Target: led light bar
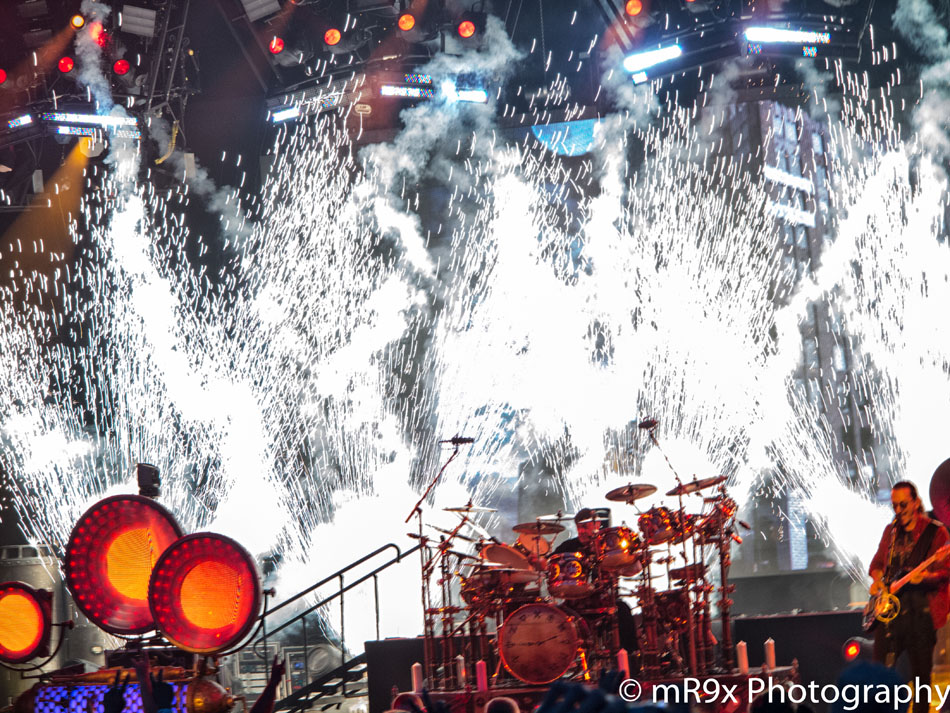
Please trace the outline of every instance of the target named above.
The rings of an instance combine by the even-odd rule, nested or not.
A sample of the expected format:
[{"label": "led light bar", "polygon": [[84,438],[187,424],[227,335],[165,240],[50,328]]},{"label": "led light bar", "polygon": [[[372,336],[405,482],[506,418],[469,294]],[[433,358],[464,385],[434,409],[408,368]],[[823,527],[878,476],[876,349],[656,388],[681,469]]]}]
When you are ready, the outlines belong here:
[{"label": "led light bar", "polygon": [[26,114],[11,120],[10,119],[7,123],[10,129],[18,128],[29,125],[33,123],[32,115]]},{"label": "led light bar", "polygon": [[624,59],[624,68],[632,74],[642,73],[646,69],[679,57],[684,53],[680,45],[677,44],[666,47],[637,53],[629,55]]},{"label": "led light bar", "polygon": [[[96,137],[99,133],[100,129],[89,126],[79,126],[61,125],[56,127],[56,133],[62,135],[83,136]],[[139,139],[141,135],[137,129],[110,129],[110,135],[121,138]]]},{"label": "led light bar", "polygon": [[90,114],[85,114],[58,112],[48,112],[41,115],[44,121],[61,124],[69,124],[92,125],[106,128],[110,128],[122,126],[137,126],[136,118],[128,117],[109,116]]},{"label": "led light bar", "polygon": [[827,32],[820,32],[763,27],[749,27],[744,32],[745,38],[750,42],[775,43],[802,44],[829,44],[832,36]]},{"label": "led light bar", "polygon": [[294,118],[297,118],[300,114],[300,108],[296,106],[291,107],[272,112],[271,116],[271,120],[273,123],[277,123]]},{"label": "led light bar", "polygon": [[390,97],[421,98],[432,98],[434,93],[433,89],[429,87],[413,86],[391,85],[381,85],[380,90],[381,96]]},{"label": "led light bar", "polygon": [[464,89],[456,91],[456,100],[461,102],[482,103],[487,103],[488,99],[487,91],[483,89]]},{"label": "led light bar", "polygon": [[416,73],[404,74],[405,83],[410,84],[417,84],[432,85],[432,77],[429,75]]}]

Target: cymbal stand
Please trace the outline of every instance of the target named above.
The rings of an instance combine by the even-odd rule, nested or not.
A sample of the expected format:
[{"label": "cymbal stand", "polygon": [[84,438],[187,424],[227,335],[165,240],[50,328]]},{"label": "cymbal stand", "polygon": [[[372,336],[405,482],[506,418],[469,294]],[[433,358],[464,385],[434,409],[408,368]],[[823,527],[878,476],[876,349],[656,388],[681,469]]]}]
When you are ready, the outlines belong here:
[{"label": "cymbal stand", "polygon": [[[691,676],[696,676],[698,671],[695,630],[693,616],[694,607],[691,597],[687,596],[688,612],[688,625],[687,629],[688,639],[688,650],[689,672]],[[661,447],[655,435],[655,425],[647,430],[651,441],[663,456],[679,487],[683,485],[681,478]],[[684,513],[682,492],[678,496],[680,513]],[[688,561],[688,550],[684,539],[683,546],[683,557]]]},{"label": "cymbal stand", "polygon": [[[720,521],[719,544],[720,576],[719,598],[718,602],[722,630],[721,653],[723,667],[730,672],[733,666],[733,652],[731,626],[731,609],[732,601],[729,596],[734,589],[734,585],[728,585],[727,581],[729,568],[731,564],[731,543],[734,536],[735,519],[738,513],[734,512],[727,526],[724,510]],[[725,502],[725,487],[724,484],[721,488],[721,496]]]},{"label": "cymbal stand", "polygon": [[647,547],[643,552],[642,574],[644,578],[644,583],[637,592],[641,610],[644,636],[645,640],[641,649],[641,667],[644,678],[648,680],[657,680],[660,676],[658,636],[657,625],[658,616],[650,569],[651,563],[651,556],[650,551]]}]

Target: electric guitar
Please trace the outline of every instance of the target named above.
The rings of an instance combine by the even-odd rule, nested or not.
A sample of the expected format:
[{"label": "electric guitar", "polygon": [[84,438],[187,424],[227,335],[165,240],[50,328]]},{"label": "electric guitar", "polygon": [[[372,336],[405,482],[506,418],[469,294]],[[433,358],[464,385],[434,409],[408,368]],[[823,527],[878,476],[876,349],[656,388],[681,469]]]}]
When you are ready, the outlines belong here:
[{"label": "electric guitar", "polygon": [[864,610],[863,623],[864,632],[871,632],[878,622],[890,622],[900,613],[900,602],[896,595],[915,575],[920,574],[936,561],[950,555],[950,543],[938,549],[935,553],[922,562],[909,572],[879,593],[871,596]]}]

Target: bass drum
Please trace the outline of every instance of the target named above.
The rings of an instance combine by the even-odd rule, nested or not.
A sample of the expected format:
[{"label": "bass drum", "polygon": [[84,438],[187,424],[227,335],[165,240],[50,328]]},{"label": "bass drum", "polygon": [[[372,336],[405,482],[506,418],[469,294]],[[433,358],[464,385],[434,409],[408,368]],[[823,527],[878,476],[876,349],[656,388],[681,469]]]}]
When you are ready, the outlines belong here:
[{"label": "bass drum", "polygon": [[575,662],[579,645],[577,630],[572,617],[556,606],[544,603],[531,603],[521,607],[507,617],[498,632],[499,653],[505,668],[515,677],[525,683],[535,685],[548,684],[564,675]]}]

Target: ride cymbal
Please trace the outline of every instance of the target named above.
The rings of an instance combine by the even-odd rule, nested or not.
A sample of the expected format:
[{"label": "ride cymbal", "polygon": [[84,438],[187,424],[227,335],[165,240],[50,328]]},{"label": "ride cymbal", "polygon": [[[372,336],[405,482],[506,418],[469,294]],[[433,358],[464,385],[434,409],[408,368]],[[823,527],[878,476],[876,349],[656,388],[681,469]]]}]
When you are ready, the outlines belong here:
[{"label": "ride cymbal", "polygon": [[497,512],[497,509],[479,506],[475,506],[470,504],[465,506],[443,508],[443,511],[459,513],[468,513],[472,512],[485,513]]},{"label": "ride cymbal", "polygon": [[543,521],[530,522],[517,524],[511,529],[516,533],[536,536],[541,535],[550,535],[559,533],[565,530],[565,527],[555,522]]},{"label": "ride cymbal", "polygon": [[715,476],[701,479],[693,479],[675,487],[666,493],[667,496],[687,495],[701,490],[721,484],[727,480],[727,476]]}]

